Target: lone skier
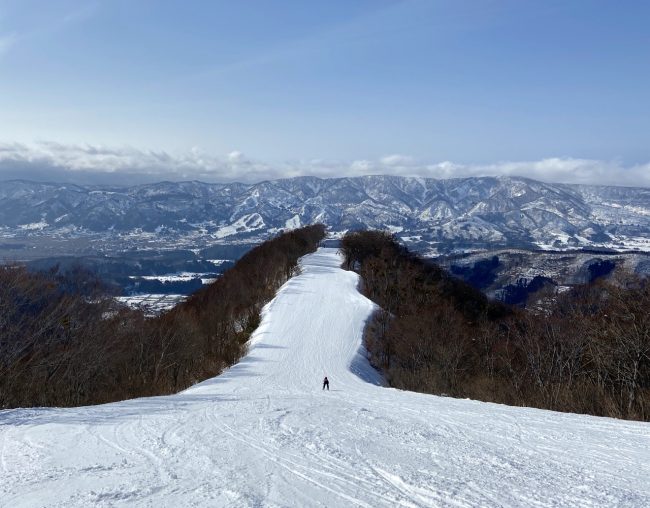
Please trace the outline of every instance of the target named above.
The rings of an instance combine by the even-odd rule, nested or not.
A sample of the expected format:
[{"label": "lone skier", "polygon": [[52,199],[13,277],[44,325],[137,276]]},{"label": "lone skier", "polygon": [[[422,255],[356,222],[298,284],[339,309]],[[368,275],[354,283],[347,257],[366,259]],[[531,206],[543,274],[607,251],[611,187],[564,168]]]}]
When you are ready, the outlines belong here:
[{"label": "lone skier", "polygon": [[323,381],[323,388],[322,388],[324,391],[326,387],[329,392],[329,382],[327,377],[325,377]]}]

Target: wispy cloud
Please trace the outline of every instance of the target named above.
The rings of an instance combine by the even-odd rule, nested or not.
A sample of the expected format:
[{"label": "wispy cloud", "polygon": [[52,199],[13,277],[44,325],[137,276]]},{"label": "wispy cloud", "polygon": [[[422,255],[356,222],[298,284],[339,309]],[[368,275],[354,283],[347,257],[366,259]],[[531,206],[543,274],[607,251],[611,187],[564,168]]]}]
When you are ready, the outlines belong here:
[{"label": "wispy cloud", "polygon": [[99,1],[85,2],[82,6],[75,9],[35,18],[30,25],[17,30],[4,33],[0,33],[0,57],[16,47],[18,42],[22,43],[28,41],[39,40],[46,39],[66,30],[71,27],[91,18],[98,12],[100,5]]},{"label": "wispy cloud", "polygon": [[217,156],[197,147],[183,153],[172,153],[159,150],[145,150],[132,147],[110,147],[98,145],[75,145],[50,142],[42,142],[36,144],[0,143],[0,180],[14,178],[113,183],[127,183],[162,180],[202,180],[212,182],[227,182],[236,181],[249,182],[308,175],[326,178],[331,177],[372,175],[381,174],[445,179],[478,176],[523,176],[547,182],[635,186],[650,187],[650,163],[627,166],[619,162],[572,158],[549,158],[537,161],[501,162],[481,165],[423,161],[407,155],[393,154],[373,160],[344,161],[315,159],[270,163],[249,158],[242,151],[234,150],[224,156]]}]

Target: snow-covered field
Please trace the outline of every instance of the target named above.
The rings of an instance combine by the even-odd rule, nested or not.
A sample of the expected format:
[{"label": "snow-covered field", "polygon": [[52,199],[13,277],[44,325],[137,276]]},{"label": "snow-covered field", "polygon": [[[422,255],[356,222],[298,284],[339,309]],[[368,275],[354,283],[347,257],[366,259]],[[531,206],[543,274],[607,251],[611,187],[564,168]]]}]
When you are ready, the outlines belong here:
[{"label": "snow-covered field", "polygon": [[148,316],[154,316],[172,308],[176,305],[185,300],[188,296],[179,294],[140,294],[142,295],[119,296],[114,298],[118,301],[134,309],[138,309]]},{"label": "snow-covered field", "polygon": [[[362,326],[374,306],[356,291],[357,275],[337,268],[340,262],[335,250],[323,249],[303,259],[303,273],[287,282],[265,310],[263,321],[253,338],[249,355],[226,373],[174,396],[146,398],[99,406],[68,409],[23,409],[0,411],[0,505],[8,507],[33,506],[387,506],[650,506],[650,424],[560,413],[424,395],[386,388],[360,352]],[[331,380],[331,392],[320,390],[324,374]]]}]

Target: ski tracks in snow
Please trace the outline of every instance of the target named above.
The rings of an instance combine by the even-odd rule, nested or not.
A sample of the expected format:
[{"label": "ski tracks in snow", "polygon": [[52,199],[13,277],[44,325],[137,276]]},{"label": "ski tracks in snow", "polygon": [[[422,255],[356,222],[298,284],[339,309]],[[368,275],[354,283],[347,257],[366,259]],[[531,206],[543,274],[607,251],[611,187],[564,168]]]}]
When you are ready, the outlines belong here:
[{"label": "ski tracks in snow", "polygon": [[[302,273],[287,282],[264,310],[262,323],[251,339],[250,353],[223,375],[203,382],[175,396],[145,398],[93,407],[65,409],[29,409],[0,411],[0,507],[80,506],[213,506],[260,507],[310,506],[405,507],[436,506],[650,506],[650,428],[648,424],[429,396],[382,387],[383,381],[360,353],[363,325],[375,306],[356,291],[358,276],[339,268],[341,260],[333,249],[323,249],[302,259]],[[323,376],[329,376],[331,392],[320,390]]]}]

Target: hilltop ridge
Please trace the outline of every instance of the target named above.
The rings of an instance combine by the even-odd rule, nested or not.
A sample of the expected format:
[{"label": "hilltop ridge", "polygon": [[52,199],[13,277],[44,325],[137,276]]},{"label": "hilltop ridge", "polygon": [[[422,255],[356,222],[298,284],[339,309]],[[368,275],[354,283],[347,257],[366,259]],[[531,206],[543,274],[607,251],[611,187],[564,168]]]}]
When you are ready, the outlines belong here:
[{"label": "hilltop ridge", "polygon": [[55,238],[87,240],[95,250],[152,244],[197,248],[211,244],[261,240],[281,230],[322,222],[335,234],[354,229],[389,229],[412,249],[431,254],[468,250],[520,247],[538,249],[602,248],[620,250],[650,250],[650,189],[640,188],[551,184],[520,177],[480,177],[443,180],[393,176],[366,176],[362,177],[321,179],[314,177],[300,177],[249,184],[210,184],[198,182],[164,182],[130,187],[95,186],[17,181],[3,182],[0,188],[0,237],[9,242]]}]

